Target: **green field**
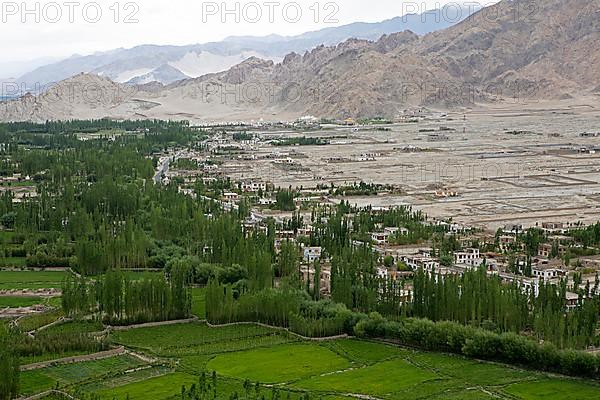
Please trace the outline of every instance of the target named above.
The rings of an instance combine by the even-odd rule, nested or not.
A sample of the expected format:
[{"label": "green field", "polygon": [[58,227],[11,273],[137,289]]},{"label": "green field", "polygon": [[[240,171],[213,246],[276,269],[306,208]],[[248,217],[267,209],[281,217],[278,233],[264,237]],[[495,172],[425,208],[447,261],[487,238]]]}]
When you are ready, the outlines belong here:
[{"label": "green field", "polygon": [[[253,325],[242,325],[212,328],[203,323],[190,323],[112,332],[110,340],[159,359],[157,363],[138,370],[124,371],[141,364],[140,360],[123,357],[78,364],[52,367],[23,373],[23,394],[36,393],[59,384],[68,391],[78,389],[84,393],[99,395],[101,399],[116,400],[151,398],[161,400],[181,398],[181,387],[199,383],[199,373],[205,370],[210,381],[213,370],[217,375],[218,399],[230,399],[236,392],[239,399],[272,399],[276,390],[279,399],[298,400],[306,393],[311,393],[311,399],[344,400],[355,398],[373,398],[385,400],[425,399],[444,400],[490,400],[496,398],[529,400],[548,399],[600,399],[600,385],[566,378],[559,378],[498,364],[481,362],[457,356],[412,350],[378,342],[345,339],[321,342],[303,342],[281,331]],[[52,328],[57,331],[91,331],[100,327],[97,323],[74,322]],[[242,384],[249,379],[251,389]],[[261,382],[257,393],[256,382]]]},{"label": "green field", "polygon": [[63,314],[61,310],[54,310],[49,312],[40,314],[36,314],[24,317],[18,320],[18,325],[21,331],[28,332],[49,324],[59,319]]},{"label": "green field", "polygon": [[26,264],[27,259],[24,257],[0,257],[0,268],[11,267],[24,267]]},{"label": "green field", "polygon": [[234,345],[238,341],[243,340],[260,342],[265,337],[278,336],[272,330],[254,325],[232,326],[221,328],[211,328],[203,323],[189,323],[141,329],[134,329],[126,331],[117,331],[113,333],[112,338],[116,343],[153,352],[154,354],[167,356],[188,354],[193,355],[215,346],[219,347],[223,345]]},{"label": "green field", "polygon": [[197,377],[189,374],[177,372],[157,377],[153,377],[144,381],[132,383],[122,386],[114,388],[100,390],[95,393],[103,399],[114,399],[123,400],[127,398],[133,400],[140,399],[144,400],[148,399],[159,400],[174,398],[174,396],[181,392],[182,384],[188,387],[197,382]]},{"label": "green field", "polygon": [[206,318],[205,301],[205,288],[193,288],[192,291],[192,313],[200,319],[202,320]]},{"label": "green field", "polygon": [[5,289],[28,289],[51,288],[60,288],[63,280],[68,272],[60,271],[55,272],[53,271],[0,271],[0,290]]},{"label": "green field", "polygon": [[379,396],[392,394],[411,386],[417,385],[429,380],[434,380],[439,378],[435,373],[421,369],[401,359],[386,361],[372,366],[350,370],[341,373],[331,374],[299,382],[294,386],[304,389],[316,391],[328,391],[342,393],[362,394]]},{"label": "green field", "polygon": [[509,386],[505,391],[510,394],[519,398],[535,400],[541,399],[546,400],[571,400],[600,399],[600,386],[596,385],[591,385],[579,380],[572,380],[568,381],[562,380],[542,380],[538,381],[520,383]]},{"label": "green field", "polygon": [[108,358],[101,360],[85,362],[73,364],[65,364],[36,370],[21,372],[21,394],[31,394],[41,392],[53,387],[58,383],[61,387],[72,385],[93,378],[99,378],[108,375],[115,374],[144,364],[138,359],[130,356],[121,356]]},{"label": "green field", "polygon": [[51,334],[78,333],[84,333],[99,332],[104,330],[104,327],[101,322],[97,321],[74,321],[61,324],[55,325],[44,330],[44,333]]},{"label": "green field", "polygon": [[24,297],[16,296],[0,296],[0,309],[8,307],[12,308],[25,307],[31,307],[29,306],[44,304],[45,300],[39,297],[32,297],[22,296]]},{"label": "green field", "polygon": [[278,383],[294,381],[298,379],[323,373],[339,371],[349,367],[349,361],[322,346],[310,344],[294,344],[220,355],[209,362],[207,366],[207,370],[215,370],[219,374],[231,377],[269,383]]}]

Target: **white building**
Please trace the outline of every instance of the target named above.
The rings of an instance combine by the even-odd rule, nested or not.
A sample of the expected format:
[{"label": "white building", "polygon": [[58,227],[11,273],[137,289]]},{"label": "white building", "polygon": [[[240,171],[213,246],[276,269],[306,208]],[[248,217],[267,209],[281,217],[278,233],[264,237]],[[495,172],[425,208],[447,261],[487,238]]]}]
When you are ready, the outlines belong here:
[{"label": "white building", "polygon": [[428,256],[424,255],[412,255],[410,256],[406,256],[402,257],[402,261],[409,267],[414,270],[421,268],[426,271],[430,272],[434,269],[439,271],[440,264],[438,260]]},{"label": "white building", "polygon": [[322,254],[322,248],[320,247],[306,247],[305,249],[304,247],[303,257],[304,261],[311,263],[315,262],[315,261],[320,259]]},{"label": "white building", "polygon": [[556,268],[548,268],[532,267],[532,276],[541,280],[546,281],[564,276],[566,272],[560,269]]},{"label": "white building", "polygon": [[371,234],[372,241],[376,244],[388,244],[390,237],[397,235],[406,235],[410,232],[405,228],[390,227],[386,227],[382,232],[375,232]]},{"label": "white building", "polygon": [[481,258],[480,254],[480,250],[475,248],[470,248],[463,251],[454,253],[454,258],[455,258],[454,262],[457,264],[465,264],[475,268],[480,266],[483,262],[483,258]]},{"label": "white building", "polygon": [[242,191],[247,192],[251,192],[266,191],[266,187],[267,187],[266,183],[262,182],[243,182],[242,181],[241,186]]}]

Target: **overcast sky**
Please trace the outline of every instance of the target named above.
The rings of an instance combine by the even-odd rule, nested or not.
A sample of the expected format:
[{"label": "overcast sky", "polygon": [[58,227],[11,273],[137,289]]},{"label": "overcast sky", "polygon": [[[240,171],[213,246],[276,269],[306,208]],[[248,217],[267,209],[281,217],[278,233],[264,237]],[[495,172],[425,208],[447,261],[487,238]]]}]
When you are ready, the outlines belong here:
[{"label": "overcast sky", "polygon": [[[436,8],[448,3],[458,3],[446,0],[421,0],[410,2],[395,0],[339,0],[331,2],[327,0],[266,0],[246,1],[218,0],[214,2],[199,0],[146,0],[133,2],[112,0],[80,1],[71,0],[41,1],[25,1],[26,8],[21,1],[0,1],[0,49],[2,56],[0,60],[0,77],[6,77],[11,69],[20,70],[24,62],[32,64],[34,59],[63,58],[75,54],[88,54],[122,47],[127,48],[142,44],[165,44],[180,45],[218,41],[230,35],[266,35],[270,34],[293,35],[309,31],[358,21],[375,22],[409,13],[417,13]],[[463,5],[466,0],[459,0]]]}]

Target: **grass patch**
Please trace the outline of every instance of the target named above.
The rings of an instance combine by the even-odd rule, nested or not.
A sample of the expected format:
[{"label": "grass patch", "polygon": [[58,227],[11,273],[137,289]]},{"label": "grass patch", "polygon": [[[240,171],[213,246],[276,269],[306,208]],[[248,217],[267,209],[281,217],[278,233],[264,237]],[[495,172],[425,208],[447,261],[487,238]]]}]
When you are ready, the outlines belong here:
[{"label": "grass patch", "polygon": [[26,332],[34,330],[54,322],[64,315],[61,310],[56,310],[50,312],[28,316],[22,318],[18,320],[18,325],[22,332]]},{"label": "grass patch", "polygon": [[54,360],[70,357],[79,356],[89,354],[91,353],[84,351],[73,350],[75,351],[70,351],[58,353],[51,352],[40,355],[20,357],[20,361],[21,365],[25,365]]},{"label": "grass patch", "polygon": [[131,400],[145,400],[150,398],[154,400],[160,400],[173,398],[177,395],[181,393],[181,387],[184,385],[189,388],[192,384],[197,383],[198,378],[192,375],[184,373],[177,372],[161,376],[148,379],[141,382],[137,382],[113,388],[100,390],[94,393],[102,399],[111,399],[122,400],[128,398]]},{"label": "grass patch", "polygon": [[299,388],[315,391],[326,392],[335,392],[349,394],[358,394],[379,396],[388,395],[427,381],[433,380],[439,377],[432,372],[420,369],[412,365],[404,360],[398,359],[389,361],[382,362],[376,365],[318,377],[302,381],[294,385]]},{"label": "grass patch", "polygon": [[187,323],[147,328],[141,328],[124,331],[116,331],[110,335],[114,342],[128,346],[152,351],[158,354],[169,354],[170,351],[180,349],[184,350],[193,346],[205,345],[217,342],[230,341],[238,339],[264,336],[271,335],[277,331],[255,325],[249,325],[231,326],[220,328],[212,328],[204,323]]},{"label": "grass patch", "polygon": [[99,332],[104,330],[102,323],[98,321],[72,321],[61,324],[53,326],[42,331],[45,333],[52,334],[65,334],[82,333],[86,333]]},{"label": "grass patch", "polygon": [[568,380],[552,380],[546,379],[546,380],[518,383],[505,388],[504,391],[514,396],[516,396],[524,400],[573,400],[596,399],[600,398],[600,386],[589,384],[582,381]]},{"label": "grass patch", "polygon": [[164,366],[152,366],[151,368],[147,368],[137,371],[118,375],[94,381],[78,386],[77,388],[84,392],[93,393],[100,391],[104,391],[138,382],[142,382],[146,380],[173,372],[172,368]]},{"label": "grass patch", "polygon": [[168,357],[178,357],[190,355],[212,355],[222,353],[234,352],[263,347],[269,347],[297,341],[282,333],[275,333],[273,334],[226,340],[207,343],[184,347],[173,347],[160,349],[157,354]]},{"label": "grass patch", "polygon": [[28,307],[36,305],[40,305],[44,303],[43,299],[39,297],[12,296],[0,296],[0,309],[8,307],[11,308]]},{"label": "grass patch", "polygon": [[415,352],[410,355],[410,359],[420,366],[436,371],[443,375],[462,380],[472,385],[493,386],[500,385],[504,385],[531,379],[537,375],[536,373],[511,368],[507,366],[475,361],[456,356],[436,353]]},{"label": "grass patch", "polygon": [[20,372],[20,395],[30,395],[43,392],[50,389],[54,388],[57,382],[57,381],[42,372],[42,370],[33,370],[33,371]]},{"label": "grass patch", "polygon": [[0,289],[10,290],[11,289],[15,289],[19,290],[26,289],[55,288],[60,288],[63,280],[68,273],[64,271],[0,271]]},{"label": "grass patch", "polygon": [[349,362],[323,346],[311,344],[292,344],[220,355],[210,361],[206,368],[211,371],[215,370],[219,374],[231,377],[269,383],[289,382],[298,379],[343,369],[349,366]]},{"label": "grass patch", "polygon": [[192,314],[196,316],[201,319],[206,319],[205,298],[205,288],[192,288]]},{"label": "grass patch", "polygon": [[58,382],[61,387],[70,385],[85,381],[89,379],[96,378],[144,365],[140,360],[131,356],[119,356],[100,360],[53,366],[46,368],[30,371],[21,372],[22,390],[22,394],[27,394],[38,393],[53,387]]},{"label": "grass patch", "polygon": [[406,356],[409,352],[397,346],[383,344],[351,339],[343,339],[324,343],[324,345],[339,354],[354,362],[362,364],[370,364],[401,356]]}]

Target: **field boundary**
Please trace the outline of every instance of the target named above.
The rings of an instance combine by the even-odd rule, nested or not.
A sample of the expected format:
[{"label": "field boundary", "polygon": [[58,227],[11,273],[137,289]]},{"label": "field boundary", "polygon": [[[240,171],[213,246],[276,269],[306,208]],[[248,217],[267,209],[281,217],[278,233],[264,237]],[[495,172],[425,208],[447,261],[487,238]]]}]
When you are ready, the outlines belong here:
[{"label": "field boundary", "polygon": [[61,317],[59,319],[48,324],[38,328],[27,333],[31,336],[34,336],[41,331],[42,331],[54,326],[59,326],[73,321],[73,318]]},{"label": "field boundary", "polygon": [[177,320],[162,321],[145,323],[142,324],[132,325],[116,326],[106,325],[106,329],[109,331],[125,331],[134,329],[155,327],[173,325],[194,323],[199,321],[198,317],[192,317],[192,318]]},{"label": "field boundary", "polygon": [[27,397],[21,397],[17,399],[22,400],[35,400],[44,398],[52,394],[56,394],[62,396],[62,397],[74,400],[78,400],[79,399],[75,397],[68,393],[59,390],[53,389]]},{"label": "field boundary", "polygon": [[100,360],[114,357],[126,354],[128,353],[124,346],[119,346],[121,347],[101,352],[85,355],[68,357],[20,366],[20,371],[28,371],[50,367],[56,365],[68,364]]},{"label": "field boundary", "polygon": [[208,327],[215,328],[219,328],[231,326],[252,325],[260,326],[266,328],[282,331],[286,332],[298,338],[309,341],[328,341],[346,338],[351,337],[347,334],[344,334],[326,337],[321,337],[315,338],[303,336],[297,333],[292,331],[288,328],[279,327],[266,324],[258,322],[236,322],[224,324],[212,324],[206,320],[200,321],[206,323]]}]

